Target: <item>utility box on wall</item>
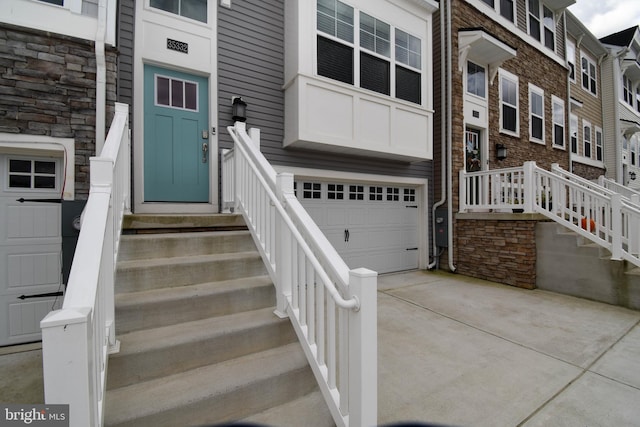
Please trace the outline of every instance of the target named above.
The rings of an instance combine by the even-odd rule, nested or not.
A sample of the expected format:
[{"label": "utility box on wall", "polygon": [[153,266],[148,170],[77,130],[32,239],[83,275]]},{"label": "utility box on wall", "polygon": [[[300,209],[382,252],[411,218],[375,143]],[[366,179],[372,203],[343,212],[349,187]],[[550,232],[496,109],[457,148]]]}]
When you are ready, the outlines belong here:
[{"label": "utility box on wall", "polygon": [[69,274],[77,243],[80,230],[80,218],[83,210],[86,204],[86,200],[78,200],[76,201],[62,201],[62,222],[61,226],[62,240],[62,276],[65,287],[68,282]]},{"label": "utility box on wall", "polygon": [[436,246],[439,247],[444,248],[448,247],[448,210],[445,208],[437,208],[435,212],[435,238]]}]

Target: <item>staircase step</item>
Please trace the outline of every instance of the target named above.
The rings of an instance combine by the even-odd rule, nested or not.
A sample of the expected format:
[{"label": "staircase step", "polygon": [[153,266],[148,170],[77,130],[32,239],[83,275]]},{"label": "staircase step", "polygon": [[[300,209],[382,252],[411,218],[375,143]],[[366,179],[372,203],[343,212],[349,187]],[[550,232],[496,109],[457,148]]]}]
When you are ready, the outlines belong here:
[{"label": "staircase step", "polygon": [[167,377],[141,383],[110,391],[107,395],[105,425],[110,426],[160,427],[169,426],[207,425],[239,420],[307,394],[315,389],[316,384],[300,345],[294,343],[283,346]]},{"label": "staircase step", "polygon": [[118,334],[144,329],[169,325],[203,319],[207,317],[224,316],[232,313],[264,308],[273,306],[275,301],[275,293],[273,285],[268,276],[257,276],[253,277],[205,283],[174,288],[165,288],[129,293],[119,293],[115,295],[116,317],[116,329]]},{"label": "staircase step", "polygon": [[146,233],[169,232],[201,231],[206,230],[246,230],[246,224],[242,216],[238,214],[216,214],[206,215],[194,214],[184,215],[162,214],[133,214],[124,216],[123,225],[124,233]]},{"label": "staircase step", "polygon": [[158,258],[147,260],[141,260],[123,261],[118,263],[116,279],[116,292],[134,292],[165,287],[176,287],[206,282],[227,280],[233,278],[263,275],[267,272],[258,251],[254,251],[225,254],[194,255],[186,257]]},{"label": "staircase step", "polygon": [[119,335],[120,352],[110,357],[108,388],[114,389],[196,368],[291,343],[296,341],[296,336],[288,319],[281,319],[273,314],[273,307],[257,310],[145,330]]},{"label": "staircase step", "polygon": [[308,427],[335,427],[335,423],[320,391],[315,391],[292,401],[284,404],[267,410],[255,415],[241,421],[250,425],[264,426],[295,427],[303,426]]},{"label": "staircase step", "polygon": [[126,261],[158,258],[185,257],[193,255],[251,251],[256,249],[250,233],[246,231],[222,231],[220,232],[197,232],[162,234],[148,234],[122,235],[119,253],[119,261]]}]

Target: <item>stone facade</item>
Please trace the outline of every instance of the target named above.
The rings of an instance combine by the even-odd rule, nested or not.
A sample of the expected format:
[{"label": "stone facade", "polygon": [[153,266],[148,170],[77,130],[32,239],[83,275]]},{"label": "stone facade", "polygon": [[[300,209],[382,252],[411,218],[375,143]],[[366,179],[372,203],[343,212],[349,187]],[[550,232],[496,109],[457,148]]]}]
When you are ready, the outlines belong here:
[{"label": "stone facade", "polygon": [[[89,188],[89,158],[95,155],[96,91],[96,62],[93,42],[2,24],[0,28],[0,132],[5,133],[40,135],[75,139],[75,178],[76,198],[87,199]],[[113,116],[113,106],[116,99],[116,51],[107,49],[106,55],[107,69],[107,128]]]},{"label": "stone facade", "polygon": [[461,214],[456,217],[457,237],[457,271],[461,274],[533,290],[536,286],[536,224],[541,220],[538,215],[510,214]]},{"label": "stone facade", "polygon": [[[453,213],[457,212],[459,205],[459,171],[465,167],[464,73],[460,72],[459,55],[458,35],[460,30],[480,29],[517,51],[516,57],[507,60],[501,64],[500,68],[518,77],[519,119],[519,137],[500,132],[500,100],[498,75],[487,85],[488,113],[488,169],[497,169],[520,166],[526,161],[535,161],[541,168],[550,169],[551,164],[558,163],[564,170],[569,168],[569,141],[568,137],[569,115],[567,68],[561,60],[552,58],[528,42],[526,34],[516,34],[463,0],[452,0],[451,46],[452,66],[450,72],[452,83],[452,95],[450,100],[452,107],[452,132],[451,136],[452,148],[452,187]],[[453,258],[457,271],[463,274],[527,288],[535,288],[535,225],[540,218],[514,219],[519,216],[510,214],[506,220],[502,214],[493,214],[492,219],[466,219],[465,215],[456,215],[451,226],[454,236]],[[544,144],[529,141],[529,82],[544,91]],[[564,100],[565,126],[564,147],[555,147],[553,141],[552,95]],[[559,49],[564,49],[564,28],[560,21],[556,30],[556,44]],[[505,160],[496,160],[495,146],[499,143],[507,147],[508,155]],[[526,32],[526,17],[519,16],[517,26]],[[434,18],[435,27],[434,35],[444,33],[439,27],[439,15]],[[442,109],[436,108],[435,123],[440,123]],[[435,179],[439,178],[442,165],[436,162]],[[441,76],[439,64],[435,64],[436,83]],[[440,141],[441,131],[437,125],[434,141]],[[440,13],[446,13],[446,2],[441,2]],[[442,256],[439,265],[446,266],[448,260]],[[518,10],[523,10],[519,1]],[[436,192],[436,201],[441,196]]]}]

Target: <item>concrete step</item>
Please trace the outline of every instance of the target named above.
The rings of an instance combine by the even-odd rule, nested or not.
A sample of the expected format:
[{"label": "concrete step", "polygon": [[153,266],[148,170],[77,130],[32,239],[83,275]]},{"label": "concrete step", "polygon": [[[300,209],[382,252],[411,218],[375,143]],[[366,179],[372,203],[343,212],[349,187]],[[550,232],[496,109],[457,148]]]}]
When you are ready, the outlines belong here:
[{"label": "concrete step", "polygon": [[158,258],[185,257],[193,255],[238,252],[251,251],[256,249],[250,231],[194,232],[162,234],[147,234],[123,235],[120,242],[119,261],[126,261]]},{"label": "concrete step", "polygon": [[273,284],[268,276],[256,276],[248,278],[235,279],[217,282],[212,282],[174,288],[165,288],[129,293],[119,293],[115,295],[116,315],[116,330],[118,334],[203,319],[209,317],[223,316],[234,313],[275,306],[275,293]]},{"label": "concrete step", "polygon": [[298,341],[288,319],[278,318],[273,312],[273,307],[261,309],[201,320],[123,334],[118,337],[121,343],[120,352],[110,357],[109,373],[107,385],[110,390],[204,366],[288,344]]},{"label": "concrete step", "polygon": [[160,427],[210,425],[243,419],[312,392],[317,386],[300,345],[294,343],[216,364],[194,369],[186,372],[109,391],[106,397],[105,426]]},{"label": "concrete step", "polygon": [[173,214],[133,214],[124,216],[123,225],[124,233],[142,233],[175,232],[195,231],[214,230],[218,231],[227,230],[246,230],[246,224],[242,216],[238,214],[209,214],[211,215],[199,214],[179,215]]},{"label": "concrete step", "polygon": [[132,292],[169,287],[175,287],[207,282],[226,280],[236,278],[257,276],[266,274],[266,269],[258,252],[254,250],[242,252],[219,254],[193,255],[184,257],[160,258],[145,260],[122,261],[118,263],[116,275],[116,293]]},{"label": "concrete step", "polygon": [[335,427],[335,423],[320,391],[315,391],[292,401],[284,404],[267,410],[242,420],[242,422],[250,425],[261,426],[294,427]]}]

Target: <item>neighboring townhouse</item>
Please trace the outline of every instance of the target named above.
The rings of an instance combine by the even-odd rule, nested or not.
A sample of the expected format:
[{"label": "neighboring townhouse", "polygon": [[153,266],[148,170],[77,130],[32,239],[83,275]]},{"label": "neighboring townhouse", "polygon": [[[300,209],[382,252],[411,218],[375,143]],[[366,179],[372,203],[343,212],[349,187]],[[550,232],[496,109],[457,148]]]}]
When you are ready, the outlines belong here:
[{"label": "neighboring townhouse", "polygon": [[89,188],[89,159],[102,146],[112,114],[116,95],[115,0],[2,0],[0,4],[0,346],[40,340],[40,321],[52,308],[60,304],[74,245],[65,243],[77,230],[63,236],[63,229],[73,229],[72,221],[83,204],[72,202],[87,199]]},{"label": "neighboring townhouse", "polygon": [[634,188],[640,188],[640,160],[639,156],[640,144],[640,32],[638,25],[599,39],[608,52],[602,64],[603,97],[606,147],[604,153],[604,158],[606,166],[606,176],[621,184]]},{"label": "neighboring townhouse", "polygon": [[567,62],[569,66],[569,138],[568,147],[570,154],[570,171],[590,180],[594,180],[605,173],[604,154],[607,141],[604,136],[603,109],[603,101],[604,94],[600,67],[607,53],[606,49],[600,42],[574,15],[567,11],[566,16],[567,31],[566,50]]},{"label": "neighboring townhouse", "polygon": [[350,267],[367,267],[380,272],[425,268],[429,262],[428,215],[431,201],[434,116],[433,83],[432,15],[439,5],[431,0],[388,0],[226,1],[120,1],[119,38],[123,46],[131,43],[132,53],[121,51],[118,83],[133,88],[133,146],[134,210],[139,213],[210,213],[219,212],[219,152],[233,143],[225,127],[232,125],[232,99],[239,96],[247,104],[247,127],[260,129],[261,150],[278,171],[294,173],[298,197]]},{"label": "neighboring townhouse", "polygon": [[522,166],[525,161],[536,161],[538,166],[547,169],[555,162],[565,169],[569,168],[569,139],[568,68],[565,57],[565,8],[572,4],[574,0],[442,0],[436,22],[436,44],[441,44],[443,52],[435,68],[436,82],[442,80],[441,104],[436,105],[436,128],[435,161],[436,191],[436,224],[447,224],[436,236],[435,243],[440,256],[440,265],[463,274],[529,288],[535,287],[535,218],[519,214],[484,212],[459,212],[459,176],[461,169],[470,172]]}]

